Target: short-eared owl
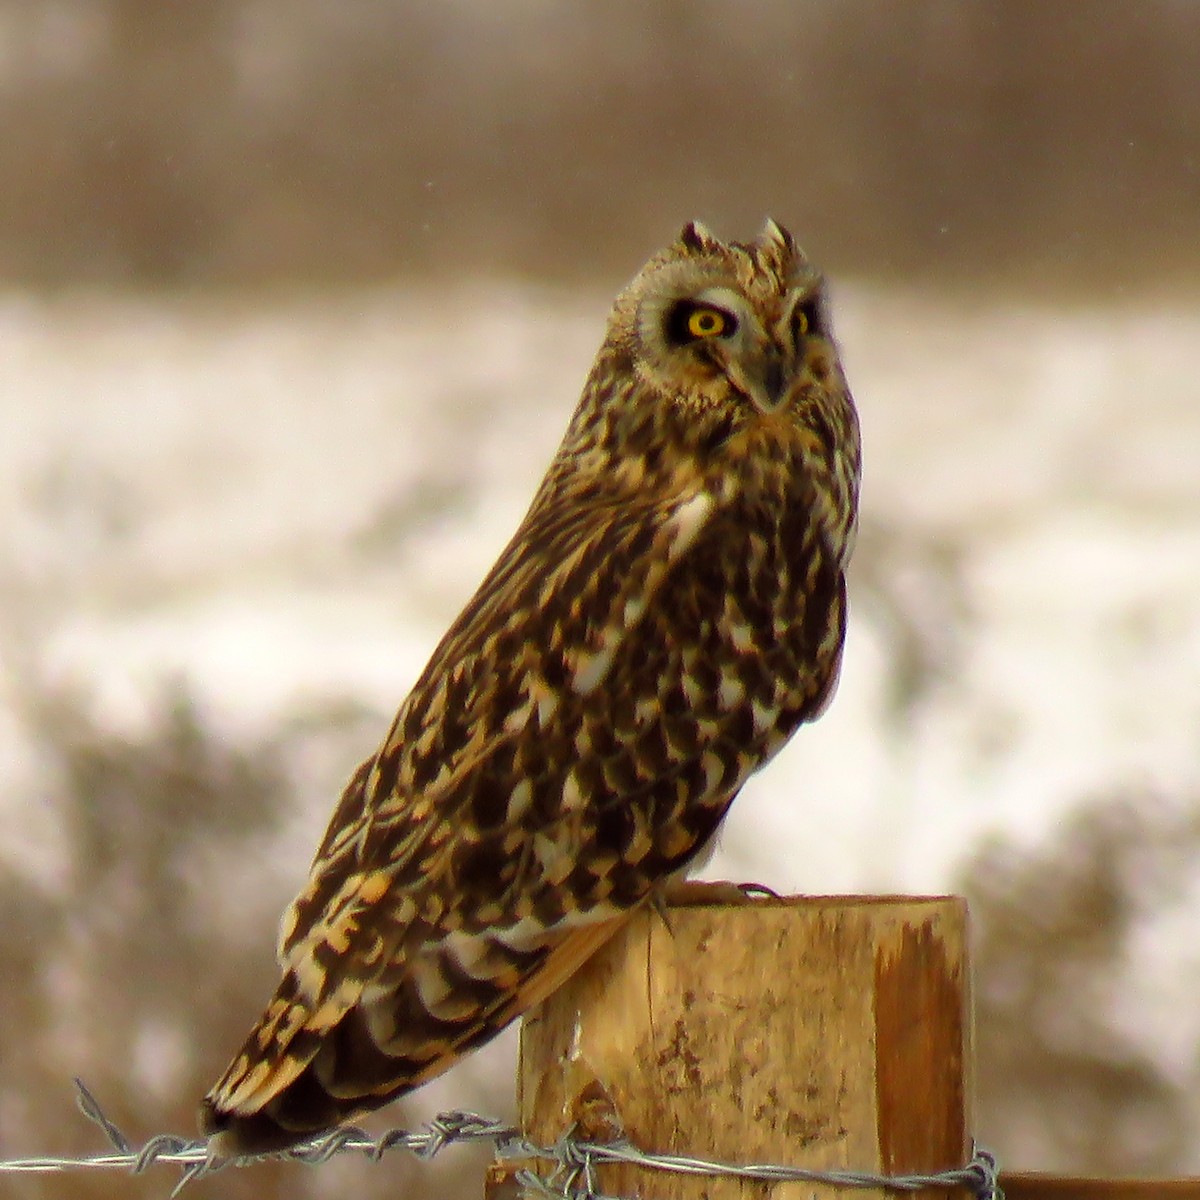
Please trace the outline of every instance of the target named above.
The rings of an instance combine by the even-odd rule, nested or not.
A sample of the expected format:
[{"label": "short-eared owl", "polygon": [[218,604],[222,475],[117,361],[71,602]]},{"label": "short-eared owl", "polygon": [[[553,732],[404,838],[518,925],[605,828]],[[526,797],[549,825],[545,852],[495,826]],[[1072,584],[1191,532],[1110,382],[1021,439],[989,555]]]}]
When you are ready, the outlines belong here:
[{"label": "short-eared owl", "polygon": [[384,1104],[440,1073],[553,991],[642,906],[699,857],[744,781],[825,705],[837,677],[846,618],[844,574],[856,526],[859,456],[857,419],[831,334],[820,277],[785,231],[770,220],[753,243],[723,243],[697,222],[652,258],[616,300],[605,337],[568,430],[517,533],[433,654],[379,749],[352,775],[280,935],[281,982],[265,1013],[203,1105],[202,1123],[220,1154],[252,1153],[282,1147]]}]

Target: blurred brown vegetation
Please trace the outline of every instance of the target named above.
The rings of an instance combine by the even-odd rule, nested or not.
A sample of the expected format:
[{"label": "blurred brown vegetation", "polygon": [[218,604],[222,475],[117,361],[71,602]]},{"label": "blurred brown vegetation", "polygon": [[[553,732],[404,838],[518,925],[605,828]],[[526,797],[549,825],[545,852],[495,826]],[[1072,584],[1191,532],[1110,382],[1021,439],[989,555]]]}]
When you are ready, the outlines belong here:
[{"label": "blurred brown vegetation", "polygon": [[1168,0],[1064,2],[1001,0],[884,5],[865,0],[631,1],[577,4],[288,0],[0,0],[0,278],[38,285],[182,286],[352,282],[411,272],[528,273],[576,277],[609,267],[628,271],[686,217],[697,215],[734,234],[755,228],[768,211],[793,224],[832,271],[1047,289],[1150,287],[1195,282],[1200,264],[1200,8]]},{"label": "blurred brown vegetation", "polygon": [[[976,1048],[977,1136],[990,1148],[1019,1147],[1024,1157],[1007,1160],[1007,1165],[1107,1177],[1130,1174],[1167,1176],[1197,1169],[1195,1096],[1200,1092],[1200,1061],[1192,1047],[1183,1059],[1167,1064],[1133,1030],[1154,1028],[1155,1018],[1129,1020],[1128,1004],[1147,1001],[1147,982],[1136,983],[1139,938],[1175,906],[1183,909],[1194,929],[1195,864],[1200,853],[1200,806],[1167,803],[1160,795],[1103,796],[1086,805],[1045,845],[1030,848],[1000,841],[980,851],[962,878],[961,889],[969,900],[974,935]],[[1189,937],[1172,947],[1174,975],[1194,979],[1199,961]],[[1188,1030],[1195,1030],[1189,1013],[1179,1013]],[[1120,1012],[1124,984],[1126,1013]]]},{"label": "blurred brown vegetation", "polygon": [[[47,693],[35,704],[45,776],[54,782],[44,799],[60,815],[67,855],[60,883],[35,889],[26,877],[0,876],[0,977],[20,983],[0,990],[0,1159],[44,1152],[79,1156],[102,1148],[101,1133],[70,1109],[70,1078],[81,1075],[112,1118],[138,1146],[154,1133],[193,1131],[196,1102],[229,1057],[275,979],[268,945],[277,905],[261,866],[295,797],[304,742],[346,734],[348,714],[334,714],[256,745],[231,746],[182,695],[169,696],[145,735],[132,741],[97,726],[80,696]],[[1113,1023],[1113,987],[1128,973],[1137,934],[1165,908],[1186,902],[1200,840],[1196,812],[1148,796],[1112,796],[1086,806],[1050,842],[1031,848],[1000,842],[980,850],[960,882],[972,911],[975,965],[977,1136],[1009,1166],[1103,1174],[1177,1172],[1192,1162],[1197,1062],[1170,1071]],[[228,1198],[355,1195],[370,1200],[416,1189],[428,1196],[479,1194],[487,1148],[455,1148],[428,1167],[399,1152],[379,1164],[339,1158],[316,1169],[269,1163],[200,1181],[187,1194]],[[165,1167],[136,1182],[120,1175],[18,1176],[5,1182],[5,1193],[24,1200],[163,1195]],[[375,1129],[413,1122],[403,1101],[378,1116]],[[1198,961],[1181,946],[1181,970]]]},{"label": "blurred brown vegetation", "polygon": [[[58,817],[64,845],[62,879],[39,886],[25,875],[0,874],[0,1064],[0,1160],[44,1153],[77,1157],[108,1149],[101,1131],[72,1109],[72,1077],[81,1077],[109,1117],[137,1147],[158,1132],[195,1135],[198,1101],[230,1059],[277,980],[272,951],[274,922],[287,897],[275,894],[265,859],[301,786],[283,766],[305,762],[305,750],[288,743],[320,739],[322,730],[297,728],[268,743],[240,746],[210,729],[184,694],[168,696],[145,734],[132,740],[97,725],[83,696],[48,692],[26,693],[26,714],[35,726],[48,793],[28,801],[29,810],[46,804]],[[487,1154],[481,1149],[456,1149],[429,1168],[398,1152],[381,1165],[345,1158],[313,1170],[276,1162],[224,1173],[188,1187],[188,1196],[264,1200],[271,1197],[394,1196],[414,1188],[447,1195],[476,1194]],[[140,1180],[109,1172],[5,1177],[0,1192],[17,1200],[161,1197],[170,1189],[168,1168],[157,1168]],[[404,1104],[389,1108],[384,1126],[406,1123]],[[326,714],[324,734],[346,723],[346,717]]]}]

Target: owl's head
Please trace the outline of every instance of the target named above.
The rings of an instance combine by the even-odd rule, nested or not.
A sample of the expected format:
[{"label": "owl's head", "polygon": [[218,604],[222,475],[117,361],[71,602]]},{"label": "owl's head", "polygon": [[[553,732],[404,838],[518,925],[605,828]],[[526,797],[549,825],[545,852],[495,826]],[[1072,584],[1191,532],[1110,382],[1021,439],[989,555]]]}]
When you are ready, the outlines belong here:
[{"label": "owl's head", "polygon": [[609,342],[628,355],[628,363],[644,386],[695,413],[715,411],[770,414],[789,403],[803,386],[823,388],[840,375],[823,300],[821,279],[787,231],[769,219],[753,243],[722,242],[697,220],[685,225],[675,242],[653,257],[616,300],[610,324]]}]

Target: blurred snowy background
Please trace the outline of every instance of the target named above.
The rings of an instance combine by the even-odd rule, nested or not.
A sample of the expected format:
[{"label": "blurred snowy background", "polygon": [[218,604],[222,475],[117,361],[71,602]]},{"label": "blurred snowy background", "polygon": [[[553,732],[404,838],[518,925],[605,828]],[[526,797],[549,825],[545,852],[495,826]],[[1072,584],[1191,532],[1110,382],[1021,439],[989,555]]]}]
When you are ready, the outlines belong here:
[{"label": "blurred snowy background", "polygon": [[[708,876],[757,879],[783,891],[966,891],[977,929],[978,1136],[1011,1166],[1096,1172],[1200,1170],[1200,147],[1200,12],[1168,0],[1140,5],[748,3],[733,18],[720,3],[429,5],[250,0],[167,6],[148,0],[0,0],[0,1046],[0,1158],[96,1144],[71,1104],[69,1077],[80,1074],[132,1137],[192,1128],[194,1109],[274,985],[273,936],[347,773],[373,746],[439,635],[513,530],[571,412],[616,288],[691,215],[729,236],[750,236],[768,211],[791,226],[833,279],[835,315],[865,432],[864,514],[845,672],[834,707],[740,797]],[[433,1169],[405,1161],[237,1172],[195,1187],[198,1196],[478,1194],[482,1155],[450,1151]],[[514,1039],[509,1036],[385,1117],[402,1124],[450,1106],[510,1114]],[[155,1179],[20,1180],[5,1192],[22,1197],[161,1195]]]}]

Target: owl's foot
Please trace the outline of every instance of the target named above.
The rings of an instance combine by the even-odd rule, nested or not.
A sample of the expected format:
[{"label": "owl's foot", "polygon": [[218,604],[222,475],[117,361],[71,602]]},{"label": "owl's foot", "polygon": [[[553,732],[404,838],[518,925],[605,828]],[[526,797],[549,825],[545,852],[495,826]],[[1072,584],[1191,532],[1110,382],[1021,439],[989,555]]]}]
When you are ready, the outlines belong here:
[{"label": "owl's foot", "polygon": [[730,881],[702,881],[675,879],[668,882],[654,892],[651,899],[651,905],[669,932],[673,937],[670,909],[681,907],[727,906],[740,906],[754,903],[763,898],[779,899],[778,894],[764,885],[752,883],[736,884]]},{"label": "owl's foot", "polygon": [[671,908],[699,908],[712,906],[753,904],[757,900],[767,899],[778,900],[780,895],[762,883],[733,883],[727,880],[671,880],[658,889],[650,902],[669,932],[671,928]]},{"label": "owl's foot", "polygon": [[720,881],[671,880],[660,891],[659,906],[686,907],[750,904],[762,898],[779,899],[779,894],[762,884]]}]

